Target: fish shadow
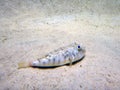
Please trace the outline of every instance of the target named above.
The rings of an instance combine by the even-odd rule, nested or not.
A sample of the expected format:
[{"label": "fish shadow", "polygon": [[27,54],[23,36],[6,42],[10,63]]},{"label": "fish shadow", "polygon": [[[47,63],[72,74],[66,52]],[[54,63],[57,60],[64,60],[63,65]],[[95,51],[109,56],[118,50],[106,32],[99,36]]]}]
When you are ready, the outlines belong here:
[{"label": "fish shadow", "polygon": [[[66,66],[64,65],[69,66],[70,66],[69,62],[68,64],[66,64],[58,66],[44,66],[46,67],[41,66],[37,67],[39,66],[35,66],[32,68],[36,68],[45,69],[52,69],[57,68],[62,66]],[[74,65],[81,61],[86,57],[84,55],[82,58],[72,63],[72,65]]]}]

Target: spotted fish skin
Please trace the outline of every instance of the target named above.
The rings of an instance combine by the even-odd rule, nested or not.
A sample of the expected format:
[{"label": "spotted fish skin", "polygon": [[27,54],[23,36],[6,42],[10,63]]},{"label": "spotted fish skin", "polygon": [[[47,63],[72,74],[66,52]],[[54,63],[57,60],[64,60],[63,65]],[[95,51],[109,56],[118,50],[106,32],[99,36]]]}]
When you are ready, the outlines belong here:
[{"label": "spotted fish skin", "polygon": [[46,67],[59,66],[64,65],[69,63],[70,64],[71,64],[76,61],[79,60],[85,56],[85,49],[75,42],[76,43],[71,44],[67,46],[54,51],[46,55],[45,57],[32,62],[31,65],[31,66],[40,67]]}]

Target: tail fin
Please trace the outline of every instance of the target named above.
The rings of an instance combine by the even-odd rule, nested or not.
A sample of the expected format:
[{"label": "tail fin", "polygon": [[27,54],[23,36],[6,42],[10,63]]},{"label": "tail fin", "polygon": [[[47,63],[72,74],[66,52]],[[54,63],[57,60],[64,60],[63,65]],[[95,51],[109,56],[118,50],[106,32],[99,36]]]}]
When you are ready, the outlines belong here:
[{"label": "tail fin", "polygon": [[18,69],[23,68],[25,68],[30,67],[30,63],[28,62],[26,62],[22,61],[24,62],[19,62],[18,65]]}]

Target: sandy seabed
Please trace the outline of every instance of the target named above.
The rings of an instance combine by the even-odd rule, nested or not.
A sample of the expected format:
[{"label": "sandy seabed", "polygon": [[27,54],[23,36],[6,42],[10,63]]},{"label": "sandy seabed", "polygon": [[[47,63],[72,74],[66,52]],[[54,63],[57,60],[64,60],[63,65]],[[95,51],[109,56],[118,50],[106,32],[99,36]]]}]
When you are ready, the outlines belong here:
[{"label": "sandy seabed", "polygon": [[[106,15],[90,14],[86,12],[81,14],[65,14],[47,17],[42,18],[37,15],[33,15],[30,13],[23,13],[19,15],[12,17],[7,17],[1,16],[0,21],[0,90],[120,90],[120,14],[116,15]],[[81,61],[71,66],[60,66],[62,67],[44,69],[38,68],[31,68],[33,67],[28,68],[18,69],[18,62],[23,61],[32,61],[44,56],[45,54],[58,48],[69,44],[74,42],[78,42],[86,47],[86,54],[85,58]]]}]

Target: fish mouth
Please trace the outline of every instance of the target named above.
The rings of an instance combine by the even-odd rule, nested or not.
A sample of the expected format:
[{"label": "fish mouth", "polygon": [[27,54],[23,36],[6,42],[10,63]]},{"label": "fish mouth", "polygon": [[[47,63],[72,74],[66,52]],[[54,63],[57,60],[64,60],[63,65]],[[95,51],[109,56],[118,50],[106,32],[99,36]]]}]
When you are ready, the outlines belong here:
[{"label": "fish mouth", "polygon": [[85,48],[81,48],[77,50],[80,52],[86,53],[84,52],[86,52]]},{"label": "fish mouth", "polygon": [[87,51],[84,49],[82,49],[83,53],[85,53]]}]

